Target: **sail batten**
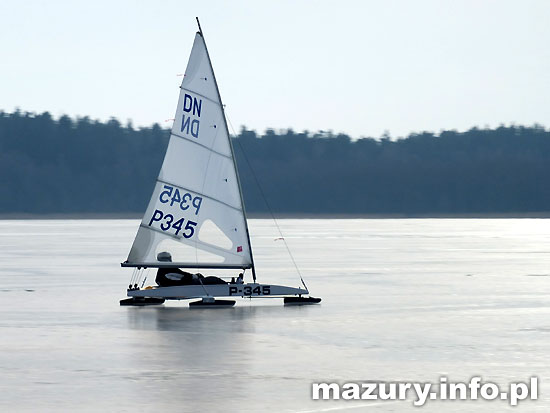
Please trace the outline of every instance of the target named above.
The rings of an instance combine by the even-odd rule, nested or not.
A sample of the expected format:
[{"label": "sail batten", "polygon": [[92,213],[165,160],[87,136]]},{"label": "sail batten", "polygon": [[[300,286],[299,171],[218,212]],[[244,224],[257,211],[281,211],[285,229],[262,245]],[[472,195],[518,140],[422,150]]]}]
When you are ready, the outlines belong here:
[{"label": "sail batten", "polygon": [[[199,31],[196,36],[183,80],[181,84],[176,114],[164,160],[156,182],[151,199],[142,220],[127,260],[124,266],[202,268],[253,268],[253,261],[244,206],[234,154],[218,88],[203,37]],[[169,252],[173,262],[158,261],[157,257],[160,252]]]},{"label": "sail batten", "polygon": [[[226,203],[221,200],[196,191],[192,191],[194,192],[198,195],[202,197],[211,199],[213,201],[218,202],[228,207],[238,211],[242,211],[242,209],[238,208]],[[173,186],[185,191],[191,191],[191,189],[169,182],[165,180],[163,180],[157,179],[157,182]]]},{"label": "sail batten", "polygon": [[[203,248],[206,252],[220,253],[229,254],[238,257],[239,255],[235,253],[226,250],[215,245],[210,244],[197,240],[195,242],[197,247]],[[146,226],[140,223],[140,227],[145,229],[165,235],[165,232],[157,228]],[[180,242],[180,237],[173,235],[166,235],[174,239]]]},{"label": "sail batten", "polygon": [[186,90],[184,91],[190,92],[207,100],[217,105],[222,105],[221,103],[216,101],[193,90],[187,88],[181,87],[179,88],[182,90]]},{"label": "sail batten", "polygon": [[231,156],[227,155],[217,151],[213,150],[207,146],[200,143],[192,140],[190,139],[172,132],[171,135],[181,139],[183,139],[194,144],[201,146],[208,149],[214,153],[215,153],[218,155],[225,157],[229,159],[232,159]]}]

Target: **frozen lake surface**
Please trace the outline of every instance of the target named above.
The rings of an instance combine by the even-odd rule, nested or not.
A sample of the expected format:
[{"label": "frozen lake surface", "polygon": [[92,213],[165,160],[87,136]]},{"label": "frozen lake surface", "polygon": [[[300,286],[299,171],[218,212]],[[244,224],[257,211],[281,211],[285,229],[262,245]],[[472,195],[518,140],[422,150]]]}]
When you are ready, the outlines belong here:
[{"label": "frozen lake surface", "polygon": [[[297,220],[287,219],[278,221],[313,296],[324,298],[320,306],[284,307],[279,299],[238,300],[236,307],[227,309],[189,309],[185,300],[148,308],[119,307],[133,270],[120,268],[119,263],[125,260],[139,222],[135,220],[56,220],[0,221],[0,412],[110,411],[115,412],[212,412],[417,411],[410,402],[311,401],[312,381],[392,381],[437,382],[443,374],[453,381],[468,381],[474,374],[503,385],[537,375],[541,382],[538,401],[525,401],[513,409],[505,401],[428,401],[421,411],[550,411],[550,219],[465,219]],[[299,278],[270,220],[249,220],[259,282],[299,286]],[[153,282],[153,269],[146,284]]]}]

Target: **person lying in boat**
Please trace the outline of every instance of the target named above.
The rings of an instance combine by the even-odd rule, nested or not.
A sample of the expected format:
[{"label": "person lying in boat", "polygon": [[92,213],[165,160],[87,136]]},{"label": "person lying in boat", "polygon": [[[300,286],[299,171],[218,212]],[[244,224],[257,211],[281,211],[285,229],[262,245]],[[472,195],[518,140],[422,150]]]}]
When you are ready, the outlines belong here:
[{"label": "person lying in boat", "polygon": [[193,274],[183,271],[178,268],[159,268],[156,276],[155,280],[158,285],[162,287],[169,286],[184,285],[188,285],[195,284],[194,280],[195,278]]},{"label": "person lying in boat", "polygon": [[188,285],[199,285],[201,284],[206,285],[227,284],[227,282],[216,276],[206,276],[206,277],[199,273],[193,274],[183,271],[177,268],[159,268],[155,281],[160,287]]},{"label": "person lying in boat", "polygon": [[[169,286],[182,285],[193,284],[193,274],[186,272],[174,267],[172,268],[159,268],[156,276],[155,280],[158,285],[162,287]],[[157,260],[161,262],[172,262],[172,258],[170,252],[162,252],[157,255]]]},{"label": "person lying in boat", "polygon": [[[188,285],[198,285],[202,284],[207,285],[222,284],[226,284],[226,282],[219,278],[214,276],[209,276],[205,277],[199,273],[194,274],[187,272],[175,267],[171,267],[167,268],[159,268],[155,280],[157,284],[162,287]],[[163,262],[172,262],[171,254],[167,252],[162,252],[157,255],[157,260]]]}]

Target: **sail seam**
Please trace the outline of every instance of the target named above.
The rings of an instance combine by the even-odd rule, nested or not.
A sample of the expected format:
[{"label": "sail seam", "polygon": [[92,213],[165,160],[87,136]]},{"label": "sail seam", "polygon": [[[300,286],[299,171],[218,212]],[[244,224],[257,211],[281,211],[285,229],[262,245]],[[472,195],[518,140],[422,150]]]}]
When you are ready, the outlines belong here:
[{"label": "sail seam", "polygon": [[[243,257],[228,250],[200,241],[196,241],[197,244],[213,250],[222,252],[225,254],[229,254],[233,256],[238,257],[242,259]],[[142,223],[140,223],[140,227],[157,232],[175,239],[181,242],[181,237],[176,236],[165,232],[160,229],[146,225]]]},{"label": "sail seam", "polygon": [[206,96],[196,92],[190,89],[180,86],[180,89],[187,91],[203,98],[219,106],[221,106],[220,102],[218,102]]},{"label": "sail seam", "polygon": [[181,186],[168,181],[157,178],[157,182],[166,184],[172,186],[176,187],[185,191],[192,192],[198,195],[224,205],[239,212],[242,212],[242,209],[233,206],[225,202],[220,200],[191,189],[187,188]]},{"label": "sail seam", "polygon": [[171,135],[189,142],[193,143],[202,147],[210,151],[228,159],[232,159],[231,157],[227,155],[217,151],[199,142],[185,137],[177,134],[171,131]]}]

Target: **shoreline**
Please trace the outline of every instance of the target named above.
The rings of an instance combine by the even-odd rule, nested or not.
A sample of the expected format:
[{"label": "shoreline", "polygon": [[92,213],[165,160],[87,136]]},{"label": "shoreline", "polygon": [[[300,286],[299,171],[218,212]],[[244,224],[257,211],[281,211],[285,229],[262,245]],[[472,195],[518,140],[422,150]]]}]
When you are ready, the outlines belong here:
[{"label": "shoreline", "polygon": [[[283,213],[275,214],[275,219],[541,219],[550,218],[550,212],[510,212],[508,213],[417,213],[413,214],[401,213],[377,213],[354,214],[338,213]],[[62,219],[69,220],[132,219],[139,220],[143,217],[142,213],[49,213],[45,214],[25,213],[0,213],[0,220],[58,220]],[[271,215],[267,213],[249,213],[246,218],[253,219],[270,219]]]}]

